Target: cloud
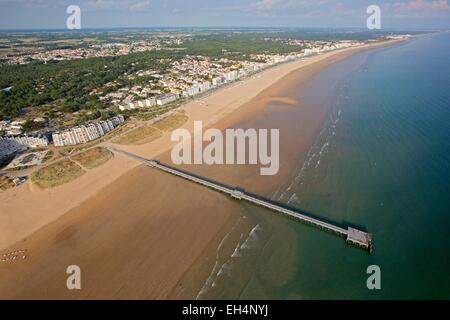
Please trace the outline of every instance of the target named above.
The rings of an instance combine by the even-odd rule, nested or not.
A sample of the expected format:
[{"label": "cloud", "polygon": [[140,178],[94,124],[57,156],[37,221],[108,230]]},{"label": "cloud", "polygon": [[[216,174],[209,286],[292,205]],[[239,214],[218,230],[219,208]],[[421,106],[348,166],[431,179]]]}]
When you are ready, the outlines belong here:
[{"label": "cloud", "polygon": [[53,7],[57,4],[50,2],[46,0],[0,0],[0,5],[3,6],[14,5],[24,9],[31,9],[44,8]]},{"label": "cloud", "polygon": [[143,0],[145,1],[140,1],[136,3],[134,3],[129,7],[130,11],[134,11],[134,12],[138,11],[142,11],[147,9],[150,7],[151,3],[151,1],[149,0]]},{"label": "cloud", "polygon": [[392,5],[392,8],[398,12],[429,12],[442,11],[449,10],[450,8],[448,0],[433,0],[429,1],[425,0],[412,0],[414,1],[401,2],[397,2]]},{"label": "cloud", "polygon": [[95,8],[106,8],[110,7],[114,5],[114,2],[110,0],[91,0],[87,3],[91,6]]},{"label": "cloud", "polygon": [[134,12],[144,11],[149,8],[151,4],[151,0],[119,0],[121,1],[115,0],[89,0],[88,5],[92,8],[99,10],[125,11],[129,11]]},{"label": "cloud", "polygon": [[361,11],[360,7],[351,6],[347,6],[342,3],[343,2],[338,2],[333,6],[329,12],[328,16],[336,16],[355,15],[360,15],[362,11]]},{"label": "cloud", "polygon": [[260,0],[253,4],[253,6],[254,8],[259,11],[267,11],[273,9],[274,6],[279,3],[283,2],[283,0]]},{"label": "cloud", "polygon": [[317,8],[329,2],[329,0],[258,0],[258,1],[251,3],[249,7],[250,10],[262,12],[287,11],[287,12],[292,11],[296,11],[303,10],[306,8]]}]

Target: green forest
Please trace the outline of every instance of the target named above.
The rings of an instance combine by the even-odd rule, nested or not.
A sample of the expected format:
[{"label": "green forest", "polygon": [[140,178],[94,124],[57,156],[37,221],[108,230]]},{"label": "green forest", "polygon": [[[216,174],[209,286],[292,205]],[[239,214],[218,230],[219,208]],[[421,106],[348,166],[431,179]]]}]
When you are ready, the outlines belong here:
[{"label": "green forest", "polygon": [[158,61],[170,55],[174,57],[178,54],[173,51],[168,52],[160,51],[150,51],[152,52],[137,53],[124,56],[85,59],[79,60],[49,62],[45,64],[41,62],[34,62],[24,65],[10,65],[1,67],[0,82],[0,88],[13,87],[9,92],[4,91],[0,92],[0,118],[11,118],[17,116],[23,107],[34,107],[53,102],[57,102],[62,112],[73,112],[83,109],[98,109],[102,107],[100,102],[96,98],[89,95],[92,90],[116,79],[125,73],[129,73],[144,68],[160,68],[165,67]]}]

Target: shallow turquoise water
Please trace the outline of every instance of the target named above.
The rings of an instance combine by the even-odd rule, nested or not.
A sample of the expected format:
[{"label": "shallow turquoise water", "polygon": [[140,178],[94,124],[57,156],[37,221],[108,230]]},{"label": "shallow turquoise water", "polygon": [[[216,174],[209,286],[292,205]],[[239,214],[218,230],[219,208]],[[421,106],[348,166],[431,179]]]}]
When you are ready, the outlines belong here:
[{"label": "shallow turquoise water", "polygon": [[[299,93],[303,102],[311,101],[334,81],[332,112],[307,157],[292,174],[292,179],[274,193],[273,198],[343,225],[355,225],[370,231],[373,235],[374,252],[370,255],[362,250],[348,246],[342,239],[250,205],[242,205],[242,217],[218,250],[217,264],[198,298],[344,299],[429,298],[450,298],[450,147],[450,33],[420,37],[404,44],[356,55],[321,72],[312,82],[310,93]],[[368,290],[366,269],[370,265],[378,265],[381,269],[381,290]],[[358,65],[357,70],[350,70],[349,65]]]}]

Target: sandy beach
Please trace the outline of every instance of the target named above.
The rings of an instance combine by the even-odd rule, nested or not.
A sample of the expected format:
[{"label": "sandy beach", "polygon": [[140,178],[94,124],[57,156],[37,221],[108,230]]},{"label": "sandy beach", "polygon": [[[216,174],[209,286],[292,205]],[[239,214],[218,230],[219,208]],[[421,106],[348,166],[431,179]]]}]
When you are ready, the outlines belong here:
[{"label": "sandy beach", "polygon": [[[27,250],[27,258],[13,263],[0,263],[0,298],[81,299],[147,299],[188,298],[199,288],[211,263],[214,251],[236,218],[239,205],[225,196],[148,168],[120,155],[116,155],[113,159],[70,183],[50,190],[36,190],[29,182],[20,187],[0,193],[0,253],[23,249]],[[303,106],[302,101],[291,100],[285,92],[297,90],[322,69],[355,53],[387,44],[378,43],[356,48],[345,49],[278,66],[182,106],[190,120],[182,126],[192,131],[193,121],[202,120],[204,126],[222,129],[235,127],[246,128],[254,127],[281,128],[281,171],[275,176],[259,176],[259,166],[183,166],[188,170],[234,185],[238,185],[250,191],[270,196],[289,176],[292,166],[303,159],[329,110],[328,104]],[[145,157],[169,161],[169,151],[173,145],[168,133],[153,142],[138,146],[117,147]],[[80,265],[83,275],[83,287],[81,291],[67,291],[65,269],[72,264]],[[276,114],[287,112],[297,116],[291,120],[278,119]]]}]

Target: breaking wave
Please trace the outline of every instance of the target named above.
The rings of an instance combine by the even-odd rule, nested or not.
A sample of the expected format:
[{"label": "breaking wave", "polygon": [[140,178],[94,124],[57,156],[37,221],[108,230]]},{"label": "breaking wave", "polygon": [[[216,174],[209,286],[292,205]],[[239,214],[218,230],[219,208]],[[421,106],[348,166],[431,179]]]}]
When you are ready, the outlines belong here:
[{"label": "breaking wave", "polygon": [[217,284],[217,280],[223,277],[230,277],[231,275],[233,265],[235,261],[243,256],[243,251],[258,247],[259,233],[263,231],[262,227],[258,224],[252,228],[245,238],[242,232],[232,254],[222,263],[221,258],[222,247],[229,237],[242,222],[243,217],[239,219],[228,234],[222,240],[219,245],[216,252],[216,259],[215,264],[209,276],[197,295],[196,300],[203,299],[210,289],[215,287]]},{"label": "breaking wave", "polygon": [[316,140],[311,147],[308,152],[305,160],[295,176],[291,181],[288,187],[284,191],[278,190],[274,197],[279,201],[285,202],[288,204],[299,201],[299,197],[295,193],[296,187],[301,186],[304,184],[306,174],[320,168],[323,163],[323,159],[327,154],[332,146],[332,142],[333,138],[336,134],[337,127],[340,121],[342,114],[342,109],[339,108],[330,114],[330,118],[329,119],[321,130]]}]

